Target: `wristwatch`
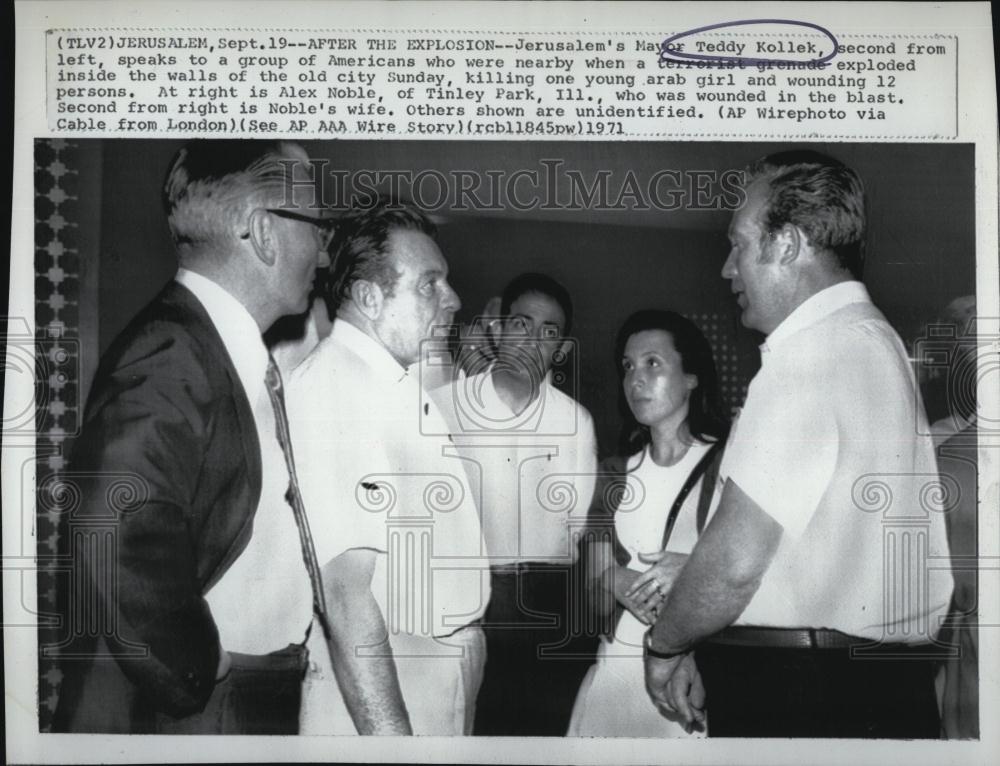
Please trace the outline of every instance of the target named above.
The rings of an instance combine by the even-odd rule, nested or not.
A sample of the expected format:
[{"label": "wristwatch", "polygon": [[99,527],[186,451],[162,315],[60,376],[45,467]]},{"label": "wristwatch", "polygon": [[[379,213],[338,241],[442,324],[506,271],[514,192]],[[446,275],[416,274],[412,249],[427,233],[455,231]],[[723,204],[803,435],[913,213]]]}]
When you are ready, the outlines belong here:
[{"label": "wristwatch", "polygon": [[652,627],[644,633],[643,644],[644,655],[658,659],[665,660],[674,659],[682,655],[686,654],[688,650],[682,650],[670,653],[657,651],[651,645]]}]

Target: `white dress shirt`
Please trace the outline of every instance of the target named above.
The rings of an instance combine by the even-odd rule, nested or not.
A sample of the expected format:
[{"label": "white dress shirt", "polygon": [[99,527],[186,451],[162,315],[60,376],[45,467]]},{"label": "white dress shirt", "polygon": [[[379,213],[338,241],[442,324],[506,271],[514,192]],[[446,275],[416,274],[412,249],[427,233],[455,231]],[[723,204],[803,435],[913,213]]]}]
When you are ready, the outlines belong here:
[{"label": "white dress shirt", "polygon": [[935,635],[948,605],[952,587],[944,515],[939,501],[937,467],[920,397],[901,340],[869,298],[863,284],[851,281],[835,285],[806,300],[773,331],[761,348],[762,367],[749,386],[746,403],[734,427],[719,474],[733,481],[784,529],[780,545],[759,589],[736,624],[836,629],[852,635],[894,642],[925,642]]},{"label": "white dress shirt", "polygon": [[331,334],[294,370],[288,388],[288,407],[301,487],[321,567],[346,550],[363,547],[379,552],[371,589],[391,631],[428,636],[446,636],[481,617],[489,598],[488,572],[477,506],[461,460],[455,455],[441,415],[414,375],[407,373],[383,346],[346,320],[335,320]]},{"label": "white dress shirt", "polygon": [[176,281],[191,291],[203,306],[221,336],[251,405],[261,450],[262,489],[253,524],[253,533],[247,548],[205,596],[218,629],[223,650],[253,654],[265,654],[304,640],[312,618],[312,593],[293,512],[284,497],[289,481],[284,455],[277,439],[274,414],[265,382],[268,355],[257,324],[239,301],[215,282],[201,275],[182,268],[177,272]]},{"label": "white dress shirt", "polygon": [[[295,443],[299,479],[321,567],[348,549],[364,548],[377,552],[370,589],[385,621],[400,689],[414,734],[469,735],[485,652],[483,633],[475,623],[485,611],[491,591],[477,506],[461,461],[455,454],[439,411],[420,385],[418,372],[405,370],[382,345],[345,320],[336,319],[331,332],[293,371],[288,386],[288,406]],[[314,735],[357,733],[318,630],[314,630],[309,643],[312,662],[303,687],[300,733]],[[359,659],[371,656],[363,646],[355,648]],[[333,611],[331,621],[351,618]]]},{"label": "white dress shirt", "polygon": [[575,562],[578,553],[575,538],[584,528],[595,485],[597,465],[597,445],[593,420],[586,408],[553,386],[547,376],[534,400],[518,415],[501,399],[494,386],[491,370],[458,380],[432,392],[453,428],[454,439],[467,463],[474,487],[480,489],[483,527],[492,566],[526,561],[569,564]]}]

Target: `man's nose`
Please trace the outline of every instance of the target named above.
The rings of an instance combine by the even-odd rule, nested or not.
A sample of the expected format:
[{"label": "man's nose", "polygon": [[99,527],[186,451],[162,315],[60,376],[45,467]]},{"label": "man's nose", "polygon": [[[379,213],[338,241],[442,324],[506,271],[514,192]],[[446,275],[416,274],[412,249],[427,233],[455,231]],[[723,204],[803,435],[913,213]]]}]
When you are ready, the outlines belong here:
[{"label": "man's nose", "polygon": [[734,260],[730,254],[726,260],[722,268],[721,275],[724,279],[733,279],[736,275]]},{"label": "man's nose", "polygon": [[459,297],[449,283],[446,283],[443,297],[441,305],[444,310],[455,312],[459,311],[462,305]]}]

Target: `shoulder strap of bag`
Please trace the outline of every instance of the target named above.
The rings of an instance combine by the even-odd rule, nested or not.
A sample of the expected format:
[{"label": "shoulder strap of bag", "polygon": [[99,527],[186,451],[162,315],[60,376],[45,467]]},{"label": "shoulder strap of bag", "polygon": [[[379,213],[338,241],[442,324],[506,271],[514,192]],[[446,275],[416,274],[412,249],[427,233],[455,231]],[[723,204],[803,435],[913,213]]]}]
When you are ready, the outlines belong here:
[{"label": "shoulder strap of bag", "polygon": [[[720,439],[713,444],[692,470],[678,494],[669,513],[663,533],[660,550],[665,550],[680,510],[692,489],[702,477],[708,467],[712,463],[714,458],[721,450],[723,443]],[[699,525],[699,534],[702,529]],[[702,504],[700,499],[699,506]],[[704,487],[702,493],[704,496]]]},{"label": "shoulder strap of bag", "polygon": [[714,452],[714,457],[704,472],[698,504],[696,519],[697,534],[700,536],[704,529],[714,494],[724,450],[724,440],[719,440],[709,452]]}]

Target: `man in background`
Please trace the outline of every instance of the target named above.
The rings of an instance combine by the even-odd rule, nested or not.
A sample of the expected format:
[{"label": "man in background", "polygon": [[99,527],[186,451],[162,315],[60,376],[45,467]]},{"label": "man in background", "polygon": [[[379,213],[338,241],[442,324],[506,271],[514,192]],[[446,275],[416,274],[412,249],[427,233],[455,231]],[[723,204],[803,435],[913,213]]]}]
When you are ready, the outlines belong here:
[{"label": "man in background", "polygon": [[594,489],[597,448],[593,421],[587,409],[553,385],[553,377],[569,378],[573,305],[567,289],[546,274],[526,273],[515,277],[502,292],[499,319],[491,324],[495,358],[484,357],[451,385],[435,392],[453,421],[456,443],[477,477],[481,490],[483,527],[489,554],[492,597],[484,622],[487,642],[486,676],[477,703],[475,734],[502,736],[565,735],[576,693],[596,648],[596,639],[589,642],[582,636],[585,623],[582,578],[578,570],[579,539]]},{"label": "man in background", "polygon": [[325,286],[326,274],[320,273],[310,297],[310,309],[304,314],[290,316],[278,322],[265,336],[265,341],[283,377],[287,380],[292,372],[332,330],[332,313],[324,295],[327,291]]},{"label": "man in background", "polygon": [[[923,352],[931,345],[945,351],[948,363],[942,364],[940,359],[926,360],[918,359],[920,382],[931,419],[930,430],[935,446],[939,446],[952,436],[976,425],[976,404],[977,360],[975,334],[976,328],[976,300],[974,295],[965,295],[954,299],[945,306],[938,320],[932,325],[934,335],[923,339]],[[931,399],[939,406],[932,408]]]},{"label": "man in background", "polygon": [[[978,365],[984,338],[979,334],[975,295],[967,295],[951,300],[916,345],[917,361],[926,386],[943,394],[948,414],[930,425],[930,432],[937,447],[937,462],[946,496],[953,502],[945,515],[955,585],[950,609],[938,641],[948,649],[937,677],[942,736],[949,739],[979,739],[978,587],[979,425],[977,413],[977,386],[982,375]],[[991,475],[989,462],[993,457],[993,449],[984,451],[984,475]],[[996,507],[995,497],[993,502],[983,499],[987,507]]]},{"label": "man in background", "polygon": [[[295,519],[284,498],[291,476],[277,433],[279,417],[267,385],[269,358],[260,335],[279,317],[304,311],[316,268],[325,264],[329,225],[320,213],[308,158],[295,143],[194,141],[178,152],[167,177],[163,196],[180,266],[176,276],[109,347],[97,372],[67,479],[79,482],[80,504],[63,533],[64,551],[73,558],[74,574],[65,605],[77,637],[62,648],[63,683],[54,727],[55,731],[117,733],[295,733],[305,656],[304,641],[313,613],[313,595]],[[109,539],[98,539],[91,531],[94,525],[113,526]]]}]

